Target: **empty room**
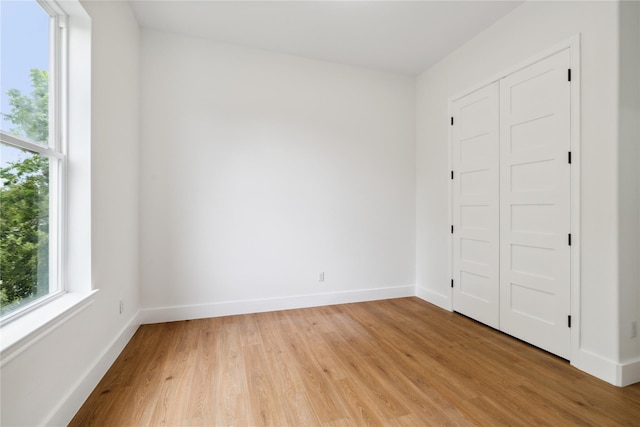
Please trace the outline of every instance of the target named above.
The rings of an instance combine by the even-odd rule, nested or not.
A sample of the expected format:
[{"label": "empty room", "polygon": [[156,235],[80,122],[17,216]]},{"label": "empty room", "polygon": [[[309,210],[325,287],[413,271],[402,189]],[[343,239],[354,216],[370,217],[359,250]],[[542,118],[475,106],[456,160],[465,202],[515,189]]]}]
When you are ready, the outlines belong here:
[{"label": "empty room", "polygon": [[640,425],[640,1],[378,1],[0,0],[0,425],[5,426],[139,426],[556,425]]}]

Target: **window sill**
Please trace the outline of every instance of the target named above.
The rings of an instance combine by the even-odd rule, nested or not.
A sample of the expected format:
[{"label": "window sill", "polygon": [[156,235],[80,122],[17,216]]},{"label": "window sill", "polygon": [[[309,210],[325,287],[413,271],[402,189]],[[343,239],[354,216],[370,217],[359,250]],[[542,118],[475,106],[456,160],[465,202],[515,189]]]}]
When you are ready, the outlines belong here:
[{"label": "window sill", "polygon": [[3,326],[0,330],[0,368],[8,363],[21,353],[82,311],[93,303],[98,289],[88,292],[68,292],[37,309]]}]

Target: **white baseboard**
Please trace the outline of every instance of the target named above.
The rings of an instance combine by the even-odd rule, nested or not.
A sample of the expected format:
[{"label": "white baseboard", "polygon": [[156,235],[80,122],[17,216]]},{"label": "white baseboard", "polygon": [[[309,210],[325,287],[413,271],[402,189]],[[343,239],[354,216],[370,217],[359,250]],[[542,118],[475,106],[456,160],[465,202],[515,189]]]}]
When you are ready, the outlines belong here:
[{"label": "white baseboard", "polygon": [[623,387],[640,381],[640,360],[637,360],[621,364],[610,360],[584,349],[579,350],[578,360],[572,360],[571,364],[577,368],[587,373],[616,386]]},{"label": "white baseboard", "polygon": [[635,361],[626,363],[621,365],[618,371],[618,375],[619,385],[624,387],[625,386],[640,382],[640,359]]},{"label": "white baseboard", "polygon": [[616,363],[610,360],[584,349],[580,349],[578,352],[578,359],[570,361],[576,368],[616,386]]},{"label": "white baseboard", "polygon": [[43,425],[52,426],[66,426],[80,408],[130,340],[139,326],[140,312],[137,312],[109,344],[84,375],[79,376],[80,380],[74,385],[69,393],[63,397],[51,413]]},{"label": "white baseboard", "polygon": [[215,317],[282,310],[312,307],[377,300],[415,296],[415,285],[406,286],[390,287],[348,291],[273,298],[232,301],[195,305],[154,308],[141,310],[140,323],[144,324]]},{"label": "white baseboard", "polygon": [[415,291],[415,295],[419,298],[446,310],[452,311],[451,299],[447,296],[439,293],[434,292],[426,288],[420,286],[416,286]]}]

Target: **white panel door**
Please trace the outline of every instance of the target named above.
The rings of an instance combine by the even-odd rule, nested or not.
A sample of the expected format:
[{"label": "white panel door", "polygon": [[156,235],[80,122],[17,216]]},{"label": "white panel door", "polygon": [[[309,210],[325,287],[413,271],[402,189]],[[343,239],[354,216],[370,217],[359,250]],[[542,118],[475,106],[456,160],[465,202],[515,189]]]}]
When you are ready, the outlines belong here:
[{"label": "white panel door", "polygon": [[454,310],[495,328],[499,328],[499,130],[498,83],[496,82],[472,93],[452,103],[453,124],[452,131],[453,177],[452,189],[453,215],[453,306]]},{"label": "white panel door", "polygon": [[500,239],[500,330],[562,357],[569,358],[570,340],[568,317],[570,310],[570,165],[567,158],[570,148],[570,83],[568,79],[571,52],[567,49],[512,74],[500,81]]}]

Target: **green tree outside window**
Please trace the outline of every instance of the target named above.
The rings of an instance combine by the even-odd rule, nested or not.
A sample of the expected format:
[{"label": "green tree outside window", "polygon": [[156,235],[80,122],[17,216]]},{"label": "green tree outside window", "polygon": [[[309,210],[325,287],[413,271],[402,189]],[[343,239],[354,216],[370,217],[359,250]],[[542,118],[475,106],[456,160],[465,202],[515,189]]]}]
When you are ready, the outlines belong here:
[{"label": "green tree outside window", "polygon": [[[36,153],[24,152],[21,160],[10,162],[0,169],[0,315],[13,310],[17,306],[48,293],[49,257],[49,159]],[[46,146],[48,139],[48,72],[44,70],[32,69],[30,75],[33,91],[29,94],[22,94],[18,89],[9,89],[7,93],[11,110],[10,114],[3,114],[4,118],[16,126],[8,132]]]}]

